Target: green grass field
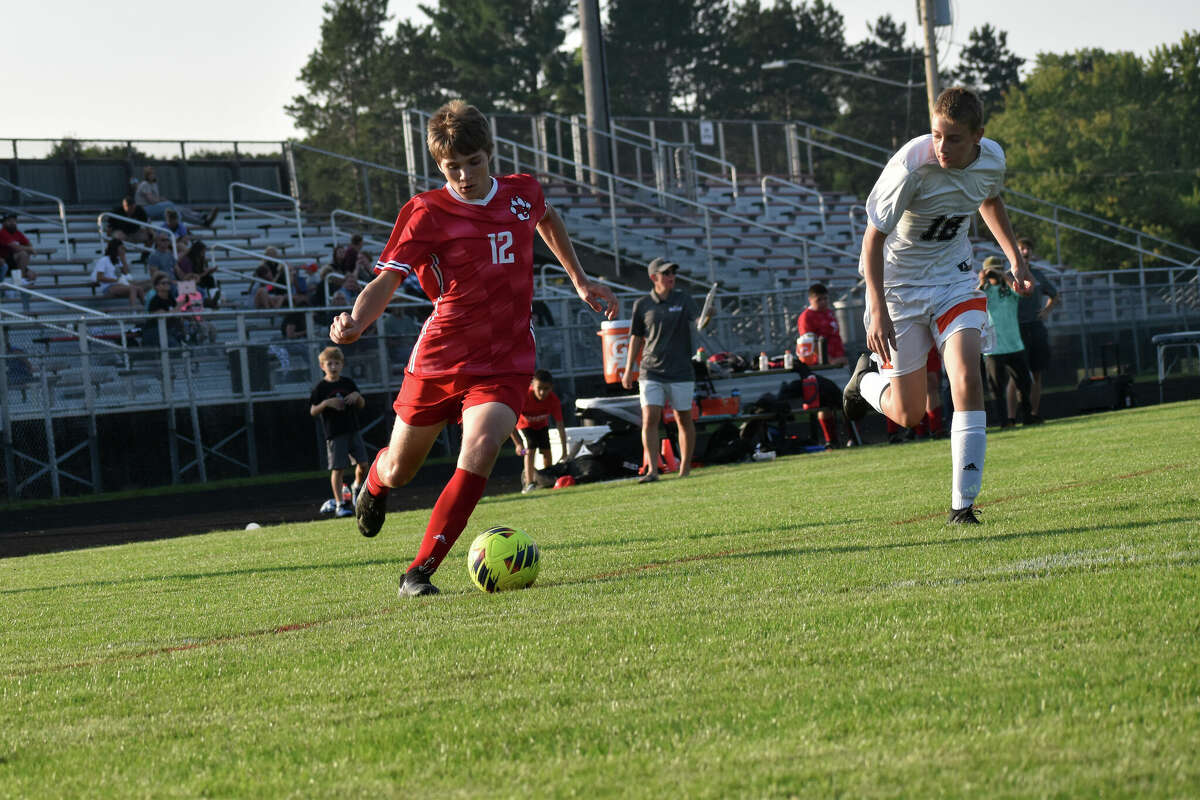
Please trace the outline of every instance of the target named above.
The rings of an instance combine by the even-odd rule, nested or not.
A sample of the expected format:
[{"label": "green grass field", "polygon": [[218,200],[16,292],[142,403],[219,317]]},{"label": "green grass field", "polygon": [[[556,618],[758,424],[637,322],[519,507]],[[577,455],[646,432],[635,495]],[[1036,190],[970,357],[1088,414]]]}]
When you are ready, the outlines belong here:
[{"label": "green grass field", "polygon": [[[949,443],[878,447],[700,470],[689,481],[602,485],[486,499],[437,577],[442,596],[401,601],[395,592],[429,511],[394,512],[377,540],[364,540],[345,519],[0,561],[0,797],[166,797],[607,796],[664,797],[889,796],[1198,796],[1200,783],[1200,403],[1192,402],[1072,419],[989,436],[981,527],[947,527]],[[543,553],[541,577],[530,591],[488,596],[469,586],[464,555],[475,533],[497,523],[523,528],[537,538]]]}]

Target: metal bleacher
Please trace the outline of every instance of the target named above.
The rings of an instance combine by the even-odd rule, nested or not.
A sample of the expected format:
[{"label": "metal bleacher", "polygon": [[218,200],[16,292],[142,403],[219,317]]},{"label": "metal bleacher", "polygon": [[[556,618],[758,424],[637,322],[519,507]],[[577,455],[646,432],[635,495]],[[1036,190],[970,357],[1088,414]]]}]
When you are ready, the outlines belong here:
[{"label": "metal bleacher", "polygon": [[[427,113],[409,110],[401,115],[404,162],[396,167],[286,142],[273,166],[164,161],[159,173],[167,194],[197,209],[220,208],[211,226],[192,229],[209,247],[221,292],[218,307],[202,313],[215,330],[215,342],[163,348],[142,344],[149,324],[164,342],[166,320],[122,299],[110,299],[90,283],[90,267],[105,249],[104,216],[135,170],[134,159],[100,165],[99,178],[82,176],[82,169],[15,160],[0,187],[0,208],[14,208],[37,253],[30,265],[38,276],[34,286],[0,283],[0,381],[8,495],[16,498],[49,479],[54,497],[65,480],[96,490],[99,480],[70,473],[56,449],[53,420],[118,414],[163,409],[190,413],[190,438],[199,453],[190,464],[172,464],[172,481],[204,476],[206,459],[236,460],[239,468],[257,473],[251,428],[256,404],[305,399],[319,375],[316,354],[327,343],[325,331],[338,306],[254,309],[252,274],[270,247],[306,281],[354,231],[364,235],[367,249],[377,254],[390,229],[394,200],[442,183],[420,146]],[[609,281],[627,307],[646,289],[644,263],[663,255],[681,264],[683,284],[698,293],[719,281],[718,318],[700,342],[712,350],[780,352],[794,337],[794,321],[811,282],[824,281],[845,308],[845,336],[852,341],[861,301],[857,268],[863,218],[860,198],[818,187],[800,164],[799,150],[826,147],[811,127],[779,126],[789,163],[768,165],[755,138],[753,168],[737,169],[722,148],[719,156],[700,153],[681,122],[682,140],[668,141],[651,121],[646,134],[618,124],[611,171],[596,169],[577,157],[586,128],[577,118],[515,117],[497,125],[494,172],[535,172],[593,272]],[[1163,265],[1139,270],[1140,285],[1112,271],[1082,273],[1051,263],[1071,301],[1072,316],[1059,315],[1051,325],[1085,339],[1096,325],[1195,324],[1197,270],[1190,253],[1163,260],[1160,246],[1143,251]],[[534,298],[544,303],[555,321],[537,330],[539,360],[568,386],[600,371],[599,317],[579,303],[558,266],[539,266]],[[366,392],[395,392],[402,378],[402,364],[430,304],[400,294],[377,329],[347,350],[347,371]],[[360,176],[363,203],[318,214],[301,206],[303,175],[340,173]],[[229,437],[211,442],[198,408],[241,408],[245,453],[234,458],[225,447]],[[150,275],[131,244],[128,256],[134,280],[147,281]],[[304,335],[286,341],[280,331],[286,320],[300,320]],[[19,182],[21,173],[50,176],[35,189]],[[383,212],[371,207],[372,189],[390,204]],[[96,447],[94,431],[68,451]],[[40,426],[44,443],[22,444]],[[976,244],[979,258],[995,249],[982,239]],[[1016,206],[1011,213],[1038,215]]]}]

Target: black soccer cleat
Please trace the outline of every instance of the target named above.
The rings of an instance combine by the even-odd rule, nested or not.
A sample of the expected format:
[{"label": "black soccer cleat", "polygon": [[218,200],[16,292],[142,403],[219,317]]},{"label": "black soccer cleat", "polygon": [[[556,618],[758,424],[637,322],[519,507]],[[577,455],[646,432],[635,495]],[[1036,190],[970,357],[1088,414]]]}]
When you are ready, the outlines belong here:
[{"label": "black soccer cleat", "polygon": [[961,509],[952,509],[947,520],[947,524],[982,524],[977,517],[973,506],[968,506]]},{"label": "black soccer cleat", "polygon": [[358,528],[361,534],[366,537],[375,537],[382,528],[386,515],[386,504],[387,496],[386,492],[378,496],[372,495],[365,485],[359,491],[355,504],[355,514]]},{"label": "black soccer cleat", "polygon": [[843,410],[846,417],[849,421],[858,421],[874,408],[861,396],[860,383],[863,375],[869,372],[877,372],[878,368],[868,352],[860,355],[854,371],[843,392]]},{"label": "black soccer cleat", "polygon": [[439,589],[430,582],[430,576],[418,566],[409,569],[402,580],[399,589],[399,597],[432,595],[439,593]]}]

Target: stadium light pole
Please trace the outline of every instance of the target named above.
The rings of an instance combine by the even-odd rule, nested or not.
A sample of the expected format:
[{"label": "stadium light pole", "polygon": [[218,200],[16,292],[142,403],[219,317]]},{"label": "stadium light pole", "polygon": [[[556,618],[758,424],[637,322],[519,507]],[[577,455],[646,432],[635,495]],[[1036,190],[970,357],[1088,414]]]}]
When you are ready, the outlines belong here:
[{"label": "stadium light pole", "polygon": [[911,112],[911,90],[925,86],[925,81],[915,82],[910,78],[907,83],[879,77],[865,72],[850,70],[797,58],[790,58],[766,62],[761,65],[762,70],[773,70],[782,69],[789,65],[796,64],[872,81],[888,85],[907,89],[906,94],[906,123],[905,127],[906,135],[909,128]]}]

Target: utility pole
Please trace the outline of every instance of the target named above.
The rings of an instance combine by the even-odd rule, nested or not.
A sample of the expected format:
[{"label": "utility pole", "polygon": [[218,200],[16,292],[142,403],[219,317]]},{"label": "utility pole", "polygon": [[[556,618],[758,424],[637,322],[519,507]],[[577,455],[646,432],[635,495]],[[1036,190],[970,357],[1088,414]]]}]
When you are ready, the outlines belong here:
[{"label": "utility pole", "polygon": [[937,51],[935,33],[934,0],[920,0],[919,6],[925,46],[925,64],[926,84],[929,115],[932,121],[934,105],[941,90],[938,74]]},{"label": "utility pole", "polygon": [[[608,85],[600,23],[599,0],[578,0],[578,9],[582,39],[582,63],[588,137],[589,163],[593,170],[611,172],[611,149]],[[598,179],[593,171],[591,184],[598,184]]]}]

